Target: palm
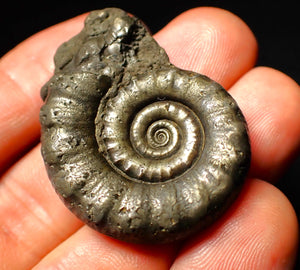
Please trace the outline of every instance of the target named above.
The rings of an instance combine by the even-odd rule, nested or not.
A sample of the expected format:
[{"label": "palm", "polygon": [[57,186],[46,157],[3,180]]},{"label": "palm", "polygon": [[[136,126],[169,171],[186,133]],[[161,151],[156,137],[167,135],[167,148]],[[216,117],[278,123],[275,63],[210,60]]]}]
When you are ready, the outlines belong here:
[{"label": "palm", "polygon": [[41,32],[21,44],[1,59],[0,66],[1,95],[0,104],[2,111],[0,118],[0,169],[2,175],[0,185],[0,269],[29,269],[33,267],[44,269],[48,266],[70,269],[143,269],[255,269],[270,269],[276,266],[280,269],[287,269],[293,264],[297,241],[297,220],[294,212],[286,197],[268,182],[275,181],[277,176],[299,145],[300,127],[300,95],[299,86],[287,76],[277,71],[267,68],[254,68],[257,50],[256,42],[252,33],[240,19],[225,11],[209,8],[199,8],[183,14],[173,21],[155,36],[160,45],[166,49],[172,63],[181,68],[195,71],[207,75],[227,88],[238,103],[248,122],[252,148],[252,160],[250,176],[240,197],[230,210],[219,221],[206,231],[184,242],[162,246],[150,246],[127,244],[100,234],[85,226],[66,209],[55,193],[46,174],[40,153],[40,146],[32,146],[39,135],[38,111],[42,103],[38,93],[41,87],[50,77],[53,70],[52,58],[56,48],[64,41],[80,31],[85,16],[81,16]]}]

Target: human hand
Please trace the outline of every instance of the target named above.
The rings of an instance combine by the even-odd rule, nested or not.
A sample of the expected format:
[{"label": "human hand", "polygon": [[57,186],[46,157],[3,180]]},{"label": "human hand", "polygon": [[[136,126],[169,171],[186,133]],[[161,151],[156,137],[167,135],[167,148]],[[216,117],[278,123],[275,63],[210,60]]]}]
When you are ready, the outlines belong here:
[{"label": "human hand", "polygon": [[195,71],[206,75],[223,85],[237,101],[248,122],[252,151],[252,161],[249,177],[240,196],[227,213],[207,230],[183,242],[154,246],[128,244],[103,235],[89,228],[68,211],[55,193],[47,176],[40,153],[40,145],[34,145],[39,136],[39,110],[42,103],[39,93],[42,86],[53,75],[53,56],[57,47],[80,31],[85,15],[80,16],[40,32],[22,43],[2,58],[0,62],[0,106],[2,110],[0,117],[0,170],[3,174],[0,183],[0,269],[57,269],[185,269],[291,269],[297,247],[298,231],[297,218],[291,205],[283,194],[272,185],[291,157],[299,147],[300,127],[300,90],[298,85],[290,78],[278,71],[264,67],[253,68],[256,59],[257,45],[253,34],[241,20],[232,14],[223,10],[212,8],[200,8],[186,12],[175,19],[154,37],[167,52],[172,63],[181,68]]}]

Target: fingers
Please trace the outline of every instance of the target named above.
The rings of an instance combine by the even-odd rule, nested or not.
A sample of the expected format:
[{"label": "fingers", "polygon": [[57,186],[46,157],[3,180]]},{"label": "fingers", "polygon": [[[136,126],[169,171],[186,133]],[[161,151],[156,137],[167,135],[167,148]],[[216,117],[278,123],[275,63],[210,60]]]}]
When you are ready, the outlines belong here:
[{"label": "fingers", "polygon": [[[83,224],[70,213],[60,200],[52,187],[48,178],[45,172],[40,153],[40,147],[36,147],[20,161],[7,173],[2,177],[0,187],[0,259],[1,265],[5,265],[7,269],[30,269],[35,264],[51,250],[75,231]],[[15,254],[22,254],[17,259]]]},{"label": "fingers", "polygon": [[85,226],[78,231],[44,258],[34,269],[70,269],[74,270],[95,269],[105,269],[112,270],[116,269],[129,270],[139,269],[150,270],[155,269],[160,270],[165,269],[169,269],[175,249],[174,250],[175,245],[152,246],[129,244],[125,245],[121,242],[100,234]]},{"label": "fingers", "polygon": [[246,118],[249,128],[252,152],[252,156],[251,175],[266,180],[273,181],[280,177],[281,173],[300,146],[300,90],[299,85],[287,76],[280,72],[270,68],[261,67],[254,69],[241,78],[229,91],[237,101]]},{"label": "fingers", "polygon": [[80,31],[83,25],[83,16],[81,16],[55,26],[41,32],[35,35],[22,43],[0,59],[0,105],[1,109],[0,120],[0,174],[7,167],[18,154],[18,152],[23,150],[35,140],[39,135],[39,110],[42,103],[40,96],[40,89],[45,82],[49,79],[53,71],[53,58],[56,48],[63,42]]},{"label": "fingers", "polygon": [[297,247],[298,232],[297,219],[294,211],[289,202],[283,194],[273,186],[265,182],[257,180],[250,180],[239,199],[229,212],[220,221],[207,231],[187,243],[175,261],[171,269],[173,270],[188,269],[253,269],[291,269],[295,259],[295,251]]},{"label": "fingers", "polygon": [[240,18],[229,12],[221,9],[206,7],[193,9],[186,12],[177,17],[155,36],[158,42],[167,52],[170,58],[171,63],[181,68],[195,71],[206,75],[218,82],[226,88],[230,87],[235,81],[255,65],[257,50],[257,44],[254,35],[248,27]]}]

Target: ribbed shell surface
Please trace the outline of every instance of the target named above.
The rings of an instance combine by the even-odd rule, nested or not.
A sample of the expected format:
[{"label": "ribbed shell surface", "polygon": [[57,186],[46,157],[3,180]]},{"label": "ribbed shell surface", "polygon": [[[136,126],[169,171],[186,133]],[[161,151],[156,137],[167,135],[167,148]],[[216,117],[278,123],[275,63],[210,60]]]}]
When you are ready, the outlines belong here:
[{"label": "ribbed shell surface", "polygon": [[122,10],[112,8],[93,12],[87,17],[84,30],[59,48],[55,57],[56,70],[52,78],[42,89],[41,94],[45,102],[40,114],[42,129],[42,153],[50,180],[63,201],[78,217],[100,232],[125,241],[143,243],[163,243],[181,239],[208,226],[226,210],[236,197],[242,186],[250,161],[250,148],[245,120],[235,101],[219,84],[202,75],[179,69],[170,64],[166,53],[158,45],[141,22],[133,16],[129,16]]}]

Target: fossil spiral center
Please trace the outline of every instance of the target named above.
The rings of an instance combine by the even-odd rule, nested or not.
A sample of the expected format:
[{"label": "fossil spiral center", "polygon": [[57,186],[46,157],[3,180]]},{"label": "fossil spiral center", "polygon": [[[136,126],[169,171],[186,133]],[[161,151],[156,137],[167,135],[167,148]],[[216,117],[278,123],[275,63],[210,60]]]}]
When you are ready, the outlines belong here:
[{"label": "fossil spiral center", "polygon": [[[177,150],[180,144],[181,132],[180,127],[173,121],[166,119],[162,119],[152,122],[147,128],[147,123],[144,123],[144,130],[139,130],[139,132],[144,132],[141,134],[145,134],[145,138],[141,139],[140,133],[135,132],[137,125],[142,123],[142,118],[145,116],[143,110],[135,120],[131,130],[131,142],[136,151],[142,155],[150,158],[157,159],[161,159],[169,156]],[[144,143],[139,143],[142,141]]]},{"label": "fossil spiral center", "polygon": [[169,139],[169,133],[167,129],[160,129],[155,132],[153,140],[151,142],[151,138],[149,138],[148,143],[152,144],[155,147],[163,146],[168,143]]},{"label": "fossil spiral center", "polygon": [[[170,180],[183,173],[192,166],[193,163],[201,154],[204,142],[204,133],[202,125],[196,114],[189,108],[181,103],[169,100],[163,100],[150,103],[134,113],[134,107],[122,111],[122,107],[107,105],[107,110],[106,114],[99,123],[97,128],[99,135],[98,140],[99,150],[113,168],[121,174],[135,180],[139,180],[149,182],[158,182]],[[123,96],[120,100],[125,101]],[[120,104],[116,102],[113,104]]]}]

